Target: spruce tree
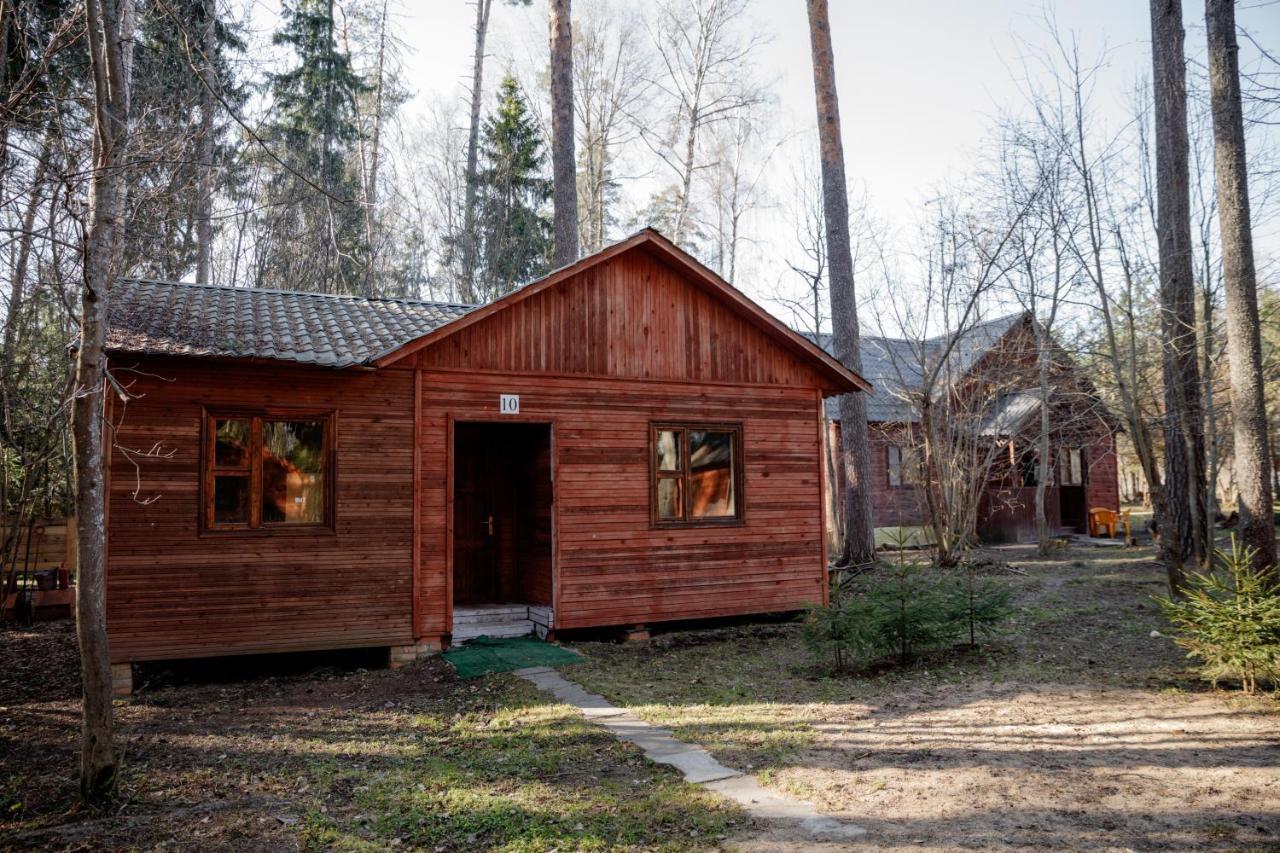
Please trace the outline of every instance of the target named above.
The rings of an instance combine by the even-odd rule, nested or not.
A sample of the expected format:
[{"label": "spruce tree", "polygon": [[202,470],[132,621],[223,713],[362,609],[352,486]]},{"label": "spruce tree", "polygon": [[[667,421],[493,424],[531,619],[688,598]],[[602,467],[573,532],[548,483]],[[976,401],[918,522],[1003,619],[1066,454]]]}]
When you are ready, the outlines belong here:
[{"label": "spruce tree", "polygon": [[298,0],[284,3],[281,29],[274,34],[273,43],[291,48],[297,63],[287,70],[270,76],[273,121],[265,131],[275,155],[264,164],[273,172],[266,185],[257,279],[258,286],[352,294],[361,291],[368,253],[364,238],[359,180],[355,168],[359,130],[353,103],[368,87],[352,67],[351,58],[339,44],[332,0]]},{"label": "spruce tree", "polygon": [[[185,276],[196,262],[198,221],[205,212],[201,209],[200,186],[205,168],[214,170],[216,185],[226,186],[235,182],[226,140],[231,122],[226,108],[240,109],[247,94],[235,79],[231,64],[245,46],[237,27],[208,15],[216,7],[208,0],[176,0],[164,5],[145,4],[139,9],[137,37],[134,52],[134,87],[131,98],[137,139],[147,139],[147,151],[131,172],[131,214],[125,251],[125,269],[142,274],[175,279]],[[212,39],[203,39],[208,25],[212,25]],[[202,111],[212,109],[207,123]]]},{"label": "spruce tree", "polygon": [[546,159],[543,139],[514,78],[508,74],[500,84],[497,109],[484,121],[480,151],[483,165],[478,175],[478,202],[477,235],[480,249],[475,291],[480,298],[493,299],[506,293],[546,272],[552,244],[551,224],[545,210],[551,191],[550,181],[542,174]]}]

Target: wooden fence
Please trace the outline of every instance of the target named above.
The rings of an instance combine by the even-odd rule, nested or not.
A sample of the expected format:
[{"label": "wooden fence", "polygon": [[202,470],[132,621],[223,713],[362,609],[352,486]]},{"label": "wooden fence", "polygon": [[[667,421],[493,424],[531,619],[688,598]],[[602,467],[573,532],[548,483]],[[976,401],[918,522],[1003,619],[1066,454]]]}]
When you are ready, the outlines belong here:
[{"label": "wooden fence", "polygon": [[[34,528],[30,528],[30,538],[26,526],[19,532],[20,539],[17,551],[17,562],[20,573],[29,560],[29,569],[34,571],[58,567],[64,565],[74,572],[77,565],[76,552],[75,517],[57,518],[37,519]],[[0,524],[0,541],[6,541],[11,531],[9,524]],[[5,566],[6,571],[11,567]]]}]

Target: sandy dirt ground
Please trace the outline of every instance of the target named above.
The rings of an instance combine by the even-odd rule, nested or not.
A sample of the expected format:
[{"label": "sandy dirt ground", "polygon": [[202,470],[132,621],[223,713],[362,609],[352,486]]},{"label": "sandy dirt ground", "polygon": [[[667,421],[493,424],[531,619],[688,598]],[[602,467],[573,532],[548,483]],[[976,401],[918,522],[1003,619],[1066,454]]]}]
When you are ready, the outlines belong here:
[{"label": "sandy dirt ground", "polygon": [[0,633],[0,849],[196,849],[651,850],[1201,850],[1280,851],[1280,699],[1213,690],[1193,677],[1180,650],[1158,632],[1165,627],[1154,601],[1164,581],[1146,551],[1068,554],[1041,562],[1016,549],[998,552],[992,571],[1015,586],[1017,613],[1008,633],[973,650],[948,649],[902,666],[831,675],[812,661],[794,620],[750,621],[659,633],[647,644],[574,641],[587,659],[564,674],[739,768],[868,830],[863,840],[824,846],[725,812],[723,802],[664,773],[600,729],[507,677],[461,684],[439,659],[396,672],[326,659],[323,666],[262,661],[251,674],[245,664],[139,671],[140,694],[117,708],[125,767],[122,802],[110,816],[60,817],[72,801],[79,688],[77,662],[69,622]]},{"label": "sandy dirt ground", "polygon": [[[874,707],[854,704],[815,711],[815,739],[796,764],[776,773],[773,784],[814,801],[824,812],[854,821],[869,830],[865,842],[840,848],[943,850],[959,848],[1003,848],[1117,850],[1280,850],[1280,720],[1235,706],[1218,695],[1165,695],[1144,691],[1041,685],[1033,687],[985,684],[940,692],[905,694]],[[744,842],[743,849],[771,849],[786,837],[767,834]]]},{"label": "sandy dirt ground", "polygon": [[[1241,850],[1280,850],[1280,698],[1212,689],[1194,677],[1182,652],[1169,639],[1155,599],[1165,589],[1162,573],[1147,549],[1079,549],[1051,559],[1038,559],[1028,547],[993,550],[991,573],[1013,585],[1017,614],[1008,633],[971,652],[948,651],[923,657],[911,666],[832,675],[812,664],[793,626],[740,626],[658,636],[647,649],[589,644],[591,659],[577,674],[589,687],[706,747],[727,764],[760,773],[763,782],[813,801],[821,811],[866,827],[865,839],[824,849]],[[740,848],[754,851],[823,849],[779,831],[740,837]]]}]

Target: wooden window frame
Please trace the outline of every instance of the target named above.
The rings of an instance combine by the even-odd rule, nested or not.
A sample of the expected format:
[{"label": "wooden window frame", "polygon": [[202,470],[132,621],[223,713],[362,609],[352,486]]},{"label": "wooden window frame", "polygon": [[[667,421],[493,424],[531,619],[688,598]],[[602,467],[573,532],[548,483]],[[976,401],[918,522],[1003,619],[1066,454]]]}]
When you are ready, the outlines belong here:
[{"label": "wooden window frame", "polygon": [[[335,533],[336,459],[336,441],[337,419],[335,410],[265,408],[257,409],[219,407],[202,409],[201,470],[199,500],[200,534],[214,536],[237,535],[263,536],[326,533]],[[322,421],[324,425],[324,520],[317,522],[263,522],[261,518],[262,488],[262,423],[279,421]],[[216,463],[216,420],[249,420],[249,459],[247,470],[249,481],[249,521],[245,523],[214,523],[215,477],[220,474],[246,474],[246,468],[219,467]]]},{"label": "wooden window frame", "polygon": [[[1083,447],[1075,446],[1058,448],[1056,469],[1057,479],[1059,487],[1080,488],[1087,486],[1087,456]],[[1080,476],[1078,482],[1066,482],[1067,478],[1063,476],[1063,465],[1065,460],[1068,476],[1070,473],[1071,453],[1077,454],[1079,459]]]},{"label": "wooden window frame", "polygon": [[[890,443],[885,445],[886,483],[887,487],[893,489],[919,489],[923,484],[924,479],[922,466],[917,464],[915,481],[906,480],[902,473],[908,469],[904,444]],[[894,484],[894,468],[892,456],[895,450],[898,455],[898,463],[897,468],[898,482]]]},{"label": "wooden window frame", "polygon": [[[650,519],[652,528],[690,528],[743,526],[746,522],[744,447],[744,428],[741,422],[719,422],[663,421],[650,423],[646,451],[649,459],[650,483]],[[688,451],[688,435],[689,431],[727,432],[732,434],[732,453],[731,468],[734,481],[734,516],[693,518],[689,516],[690,455]],[[658,512],[658,484],[661,479],[678,479],[682,482],[681,503],[684,517],[679,519],[661,518]],[[658,433],[662,431],[676,431],[680,433],[681,472],[659,470],[656,450]]]}]

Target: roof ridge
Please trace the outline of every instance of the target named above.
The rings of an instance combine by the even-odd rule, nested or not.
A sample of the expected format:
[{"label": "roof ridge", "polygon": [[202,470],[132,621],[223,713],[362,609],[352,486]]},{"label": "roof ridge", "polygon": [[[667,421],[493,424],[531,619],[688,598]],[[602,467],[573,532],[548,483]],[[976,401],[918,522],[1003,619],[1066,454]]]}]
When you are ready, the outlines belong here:
[{"label": "roof ridge", "polygon": [[405,297],[367,297],[354,294],[331,294],[312,291],[292,290],[278,288],[242,287],[195,282],[177,281],[138,276],[122,276],[117,281],[187,288],[195,288],[242,293],[272,294],[368,303],[400,303],[412,305],[443,306],[471,309],[481,306],[477,303],[470,303],[445,300],[432,300],[412,299]]},{"label": "roof ridge", "polygon": [[953,338],[958,338],[970,334],[983,327],[992,326],[1002,323],[1007,323],[1017,321],[1027,314],[1027,310],[1019,310],[996,316],[987,320],[980,320],[965,328],[949,332],[943,332],[925,339],[923,343],[935,343],[944,342]]}]

